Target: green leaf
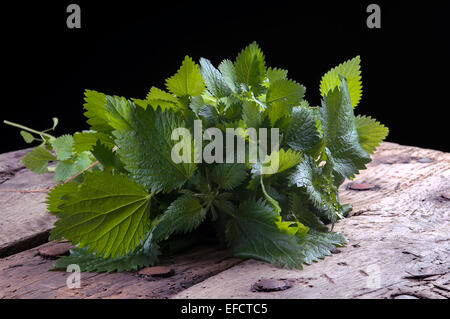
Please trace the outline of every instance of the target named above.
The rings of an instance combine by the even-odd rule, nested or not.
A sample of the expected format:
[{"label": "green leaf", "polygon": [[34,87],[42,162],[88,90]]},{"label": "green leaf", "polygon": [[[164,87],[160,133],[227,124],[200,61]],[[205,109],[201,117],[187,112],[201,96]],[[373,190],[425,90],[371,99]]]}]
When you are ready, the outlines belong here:
[{"label": "green leaf", "polygon": [[245,122],[247,127],[249,128],[253,128],[257,129],[261,126],[262,120],[262,114],[259,110],[259,108],[258,104],[253,101],[244,101],[242,111],[243,112],[242,117]]},{"label": "green leaf", "polygon": [[[52,211],[60,218],[55,224],[55,228],[51,231],[50,240],[65,238],[69,240],[74,244],[79,244],[80,248],[88,246],[88,252],[96,252],[97,256],[110,257],[121,256],[130,253],[139,245],[145,234],[150,228],[149,211],[150,195],[138,184],[121,175],[114,175],[104,172],[86,172],[83,183],[77,187],[77,191],[73,193],[73,185],[67,184],[57,191],[60,195],[67,188],[67,192],[58,200],[64,199],[64,203],[59,203],[57,211]],[[52,200],[53,196],[49,196],[49,208],[53,207]]]},{"label": "green leaf", "polygon": [[92,131],[86,131],[79,133],[75,133],[73,136],[74,141],[73,148],[74,153],[81,153],[87,151],[91,151],[96,144],[98,140],[99,141],[106,146],[111,149],[114,147],[114,142],[111,136],[104,133]]},{"label": "green leaf", "polygon": [[200,66],[201,66],[200,70],[207,87],[207,88],[211,95],[215,96],[217,98],[225,97],[231,94],[231,91],[222,75],[211,63],[208,59],[202,58],[200,60]]},{"label": "green leaf", "polygon": [[72,149],[74,142],[74,138],[70,135],[63,135],[59,137],[50,141],[50,143],[57,156],[57,159],[63,161],[69,159],[72,155]]},{"label": "green leaf", "polygon": [[31,143],[35,140],[34,139],[33,135],[23,130],[21,130],[20,133],[26,143]]},{"label": "green leaf", "polygon": [[159,106],[162,110],[165,110],[166,108],[170,109],[174,109],[174,110],[180,107],[180,104],[177,98],[171,94],[168,93],[155,87],[152,87],[148,94],[146,98],[149,104],[155,109]]},{"label": "green leaf", "polygon": [[379,145],[386,137],[388,135],[389,129],[374,119],[370,117],[362,116],[358,115],[355,119],[355,123],[359,138],[359,142],[364,150],[370,154],[373,154]]},{"label": "green leaf", "polygon": [[159,250],[155,250],[153,253],[148,255],[133,253],[119,257],[111,258],[104,258],[88,252],[88,250],[84,248],[75,248],[70,251],[70,256],[65,256],[58,258],[51,269],[62,270],[66,270],[69,265],[73,264],[77,264],[80,268],[82,272],[112,272],[117,271],[117,272],[137,270],[144,267],[153,266],[158,260]]},{"label": "green leaf", "polygon": [[239,53],[234,64],[235,69],[236,79],[239,83],[244,83],[247,87],[256,88],[264,81],[265,75],[265,66],[264,55],[255,41]]},{"label": "green leaf", "polygon": [[360,146],[358,133],[355,124],[353,111],[345,79],[341,79],[341,89],[336,88],[328,93],[322,102],[322,108],[320,108],[322,128],[326,145],[332,154],[335,164],[335,170],[338,175],[343,178],[352,178],[357,174],[360,169],[366,169],[365,165],[370,161],[370,155]]},{"label": "green leaf", "polygon": [[148,232],[142,244],[136,251],[124,256],[113,258],[104,258],[88,252],[88,249],[84,248],[75,248],[70,250],[70,256],[63,256],[58,259],[53,266],[53,269],[57,269],[66,270],[69,265],[74,264],[79,265],[81,271],[111,272],[116,271],[126,271],[137,270],[144,267],[153,266],[158,261],[158,257],[161,253],[159,245],[154,241],[152,239],[152,233]]},{"label": "green leaf", "polygon": [[205,89],[205,85],[199,68],[197,64],[193,62],[189,56],[186,56],[180,68],[176,74],[170,78],[166,80],[166,85],[169,91],[174,94],[180,97],[187,95],[192,96],[197,96],[202,94]]},{"label": "green leaf", "polygon": [[323,214],[330,220],[334,222],[337,218],[336,212],[339,211],[336,194],[338,190],[333,186],[331,172],[324,172],[329,167],[318,167],[313,159],[306,155],[302,162],[296,167],[295,171],[290,174],[288,178],[290,184],[295,185],[303,190],[315,208]]},{"label": "green leaf", "polygon": [[261,174],[268,175],[277,174],[287,170],[295,166],[301,162],[302,158],[302,154],[291,149],[288,149],[286,152],[283,148],[278,151],[274,151],[268,156],[264,160],[262,164],[262,169]]},{"label": "green leaf", "polygon": [[291,114],[291,118],[289,126],[286,134],[283,140],[290,147],[295,150],[300,151],[305,151],[310,149],[316,145],[321,140],[319,132],[317,128],[315,118],[312,109],[305,107],[294,107]]},{"label": "green leaf", "polygon": [[281,79],[274,82],[269,86],[266,97],[266,103],[268,107],[267,111],[272,125],[280,118],[284,116],[289,114],[293,106],[299,105],[301,102],[305,92],[305,87],[299,84],[294,81],[285,79]]},{"label": "green leaf", "polygon": [[218,67],[223,77],[225,82],[230,89],[231,89],[233,93],[240,93],[240,88],[237,84],[236,70],[235,69],[233,62],[227,59],[224,59]]},{"label": "green leaf", "polygon": [[108,147],[104,145],[98,140],[96,145],[93,148],[92,153],[102,166],[103,166],[104,170],[106,170],[110,171],[114,169],[123,172],[125,172],[123,168],[123,164],[121,163],[119,159],[113,151]]},{"label": "green leaf", "polygon": [[52,119],[53,123],[52,130],[55,130],[56,126],[57,126],[59,121],[57,117],[53,117]]},{"label": "green leaf", "polygon": [[311,209],[309,202],[309,198],[306,196],[301,196],[295,193],[290,195],[290,210],[295,217],[296,217],[298,221],[307,226],[314,229],[321,231],[328,231],[327,227]]},{"label": "green leaf", "polygon": [[77,174],[83,171],[90,166],[93,162],[89,152],[83,152],[75,155],[73,158],[63,161],[59,161],[56,167],[55,172],[54,178],[57,182],[61,181],[65,181]]},{"label": "green leaf", "polygon": [[92,130],[108,133],[111,132],[112,128],[109,124],[109,120],[105,105],[106,105],[106,95],[102,93],[91,90],[85,90],[85,97],[84,99],[86,103],[83,105],[86,111],[84,114],[88,119],[87,122],[91,127]]},{"label": "green leaf", "polygon": [[[177,142],[171,139],[172,132],[177,128],[181,128],[186,127],[181,115],[171,112],[167,110],[163,112],[159,109],[155,111],[151,108],[143,109],[139,107],[131,106],[128,120],[130,127],[127,129],[113,132],[116,137],[117,152],[127,171],[130,172],[130,176],[147,189],[151,189],[156,192],[160,191],[169,192],[181,187],[194,173],[196,166],[193,162],[194,152],[191,151],[192,159],[191,163],[175,163],[172,159],[171,155],[172,149]],[[189,145],[193,146],[193,141],[191,140]]]},{"label": "green leaf", "polygon": [[43,174],[48,172],[48,163],[51,161],[56,161],[56,157],[46,149],[42,146],[38,146],[33,149],[24,156],[21,160],[25,167],[38,174]]},{"label": "green leaf", "polygon": [[303,254],[303,262],[309,264],[320,259],[322,259],[326,256],[330,256],[334,252],[336,252],[336,246],[342,246],[348,242],[345,237],[338,233],[334,232],[322,232],[311,229],[308,233],[308,236],[303,237],[305,238],[301,243],[302,250]]},{"label": "green leaf", "polygon": [[211,172],[210,178],[221,188],[225,190],[231,190],[237,187],[246,179],[248,175],[246,171],[246,166],[242,163],[234,163],[230,164],[226,163],[220,163],[215,165]]},{"label": "green leaf", "polygon": [[257,259],[272,263],[278,263],[282,266],[286,265],[291,268],[300,266],[302,261],[300,251],[300,246],[297,241],[296,237],[288,234],[279,229],[276,223],[279,221],[278,214],[262,200],[251,199],[240,204],[238,209],[228,223],[226,231],[226,238],[233,255],[240,257]]},{"label": "green leaf", "polygon": [[172,203],[160,218],[160,219],[156,224],[153,233],[154,240],[158,241],[166,239],[173,234],[187,233],[190,232],[199,226],[206,216],[206,211],[195,196],[191,194],[186,194],[181,196]]},{"label": "green leaf", "polygon": [[267,77],[269,81],[269,83],[273,83],[277,81],[278,80],[286,80],[287,78],[288,71],[283,69],[269,67],[267,70]]},{"label": "green leaf", "polygon": [[337,88],[339,89],[341,86],[340,76],[345,77],[347,82],[351,103],[353,108],[357,106],[361,98],[362,93],[362,89],[360,65],[360,56],[356,56],[356,57],[341,64],[334,68],[329,71],[322,77],[320,85],[320,92],[324,98],[328,93],[328,92]]}]

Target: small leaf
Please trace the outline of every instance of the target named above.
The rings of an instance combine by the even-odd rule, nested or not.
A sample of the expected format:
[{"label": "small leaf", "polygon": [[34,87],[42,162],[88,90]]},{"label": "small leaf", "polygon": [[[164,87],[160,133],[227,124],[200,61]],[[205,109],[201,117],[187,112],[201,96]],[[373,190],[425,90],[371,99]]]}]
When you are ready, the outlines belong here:
[{"label": "small leaf", "polygon": [[35,139],[32,134],[29,133],[23,130],[21,130],[20,133],[26,143],[32,143],[34,140]]},{"label": "small leaf", "polygon": [[180,68],[175,75],[170,78],[166,80],[166,85],[169,91],[174,94],[180,97],[187,95],[192,96],[197,96],[202,94],[205,89],[205,85],[199,68],[197,64],[195,64],[189,56],[186,56]]},{"label": "small leaf", "polygon": [[201,73],[205,82],[209,92],[214,96],[218,98],[224,97],[230,95],[231,91],[224,79],[222,75],[211,63],[208,59],[202,58],[200,59]]},{"label": "small leaf", "polygon": [[211,173],[211,179],[221,188],[225,190],[231,190],[237,187],[246,179],[248,175],[246,171],[246,167],[245,164],[239,163],[234,163],[230,164],[226,163],[220,163],[215,165]]},{"label": "small leaf", "polygon": [[339,89],[341,86],[340,76],[345,77],[347,82],[351,103],[354,109],[358,104],[361,98],[362,93],[362,89],[360,65],[360,56],[356,56],[356,57],[341,64],[327,72],[321,79],[320,88],[321,95],[324,97],[328,94],[328,92],[337,88]]},{"label": "small leaf", "polygon": [[53,123],[52,130],[55,130],[56,126],[57,126],[59,121],[57,117],[53,117],[52,119]]},{"label": "small leaf", "polygon": [[237,84],[236,70],[235,69],[233,62],[227,59],[226,59],[221,62],[221,63],[218,68],[223,76],[224,80],[227,85],[232,91],[234,93],[240,93],[241,89],[240,88]]},{"label": "small leaf", "polygon": [[291,80],[281,79],[271,83],[267,91],[266,100],[266,104],[269,106],[267,111],[272,125],[280,118],[284,116],[289,114],[293,106],[299,105],[301,102],[305,92],[305,87]]},{"label": "small leaf", "polygon": [[362,116],[358,115],[355,119],[355,123],[359,138],[359,141],[363,149],[370,154],[373,154],[379,145],[386,137],[388,135],[389,129],[374,119],[370,117]]},{"label": "small leaf", "polygon": [[152,87],[150,91],[147,95],[146,99],[151,106],[155,109],[159,106],[163,111],[167,108],[172,109],[176,109],[180,107],[180,105],[178,99],[174,96],[169,93],[166,92],[155,87]]},{"label": "small leaf", "polygon": [[265,75],[265,67],[264,56],[257,43],[253,42],[239,53],[234,64],[236,77],[237,81],[244,84],[248,87],[256,88],[263,82]]},{"label": "small leaf", "polygon": [[56,157],[46,149],[42,146],[38,146],[33,149],[29,152],[22,158],[22,162],[25,166],[25,167],[38,174],[43,174],[48,172],[48,163],[51,161],[56,161]]},{"label": "small leaf", "polygon": [[63,161],[69,159],[72,155],[72,149],[74,142],[74,138],[70,135],[66,134],[59,137],[50,141],[51,147],[55,150],[57,157],[58,160]]}]

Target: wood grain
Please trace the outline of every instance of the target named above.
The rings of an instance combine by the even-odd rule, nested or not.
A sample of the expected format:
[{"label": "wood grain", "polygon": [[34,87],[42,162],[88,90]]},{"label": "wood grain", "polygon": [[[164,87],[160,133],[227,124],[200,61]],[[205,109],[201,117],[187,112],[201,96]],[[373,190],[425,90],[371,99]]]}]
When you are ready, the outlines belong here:
[{"label": "wood grain", "polygon": [[81,273],[81,288],[68,288],[66,282],[71,273],[60,271],[49,271],[54,260],[45,258],[39,255],[39,250],[53,244],[53,242],[4,258],[0,260],[0,298],[47,298],[51,299],[62,298],[85,298],[89,299],[100,298],[112,299],[117,298],[166,298],[203,280],[233,266],[243,260],[230,257],[228,253],[211,246],[198,247],[179,255],[161,260],[160,265],[168,266],[174,270],[174,275],[168,278],[160,277],[144,276],[134,272],[108,273]]},{"label": "wood grain", "polygon": [[46,212],[45,193],[33,193],[13,192],[10,190],[33,190],[49,188],[54,185],[53,174],[49,173],[38,175],[30,171],[24,167],[20,160],[30,149],[6,153],[0,155],[0,258],[34,247],[47,241],[49,232],[52,227],[55,220],[54,216]]},{"label": "wood grain", "polygon": [[[356,191],[348,188],[349,180],[340,188],[340,196],[343,203],[351,203],[354,208],[349,218],[340,221],[335,225],[335,230],[343,233],[349,240],[348,245],[340,249],[338,253],[319,262],[305,267],[302,271],[277,268],[266,263],[250,260],[244,262],[175,295],[174,298],[388,298],[450,298],[450,201],[441,195],[450,190],[450,154],[389,143],[384,143],[373,157],[373,162],[355,178],[355,182],[373,184],[378,186],[372,190]],[[251,287],[260,279],[273,279],[284,280],[292,284],[291,288],[282,291],[270,292],[254,292]]]}]

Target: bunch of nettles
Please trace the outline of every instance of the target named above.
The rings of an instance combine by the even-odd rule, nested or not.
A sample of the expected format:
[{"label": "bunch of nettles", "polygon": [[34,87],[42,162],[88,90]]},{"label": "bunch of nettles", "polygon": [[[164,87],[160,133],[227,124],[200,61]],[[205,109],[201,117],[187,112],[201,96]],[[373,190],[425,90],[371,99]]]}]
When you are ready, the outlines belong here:
[{"label": "bunch of nettles", "polygon": [[[353,111],[360,101],[362,89],[359,56],[337,66],[323,76],[320,85],[321,107],[311,107],[304,98],[305,87],[287,77],[287,70],[266,67],[264,55],[256,43],[252,43],[239,53],[235,61],[225,59],[216,69],[208,59],[200,58],[200,67],[187,55],[176,74],[166,80],[166,91],[152,86],[145,99],[111,96],[91,90],[85,90],[85,114],[90,130],[56,138],[46,132],[40,132],[18,125],[24,129],[21,133],[28,143],[38,139],[42,142],[22,159],[26,167],[39,174],[52,170],[58,183],[48,194],[48,211],[58,217],[49,239],[68,239],[76,246],[69,255],[56,261],[55,268],[63,268],[70,264],[78,264],[85,271],[116,271],[136,269],[156,264],[159,256],[204,238],[204,232],[226,246],[233,256],[257,259],[292,268],[299,268],[330,254],[347,241],[341,234],[329,231],[329,226],[345,216],[352,207],[339,203],[338,188],[346,178],[351,179],[370,161],[370,155],[387,135],[388,129],[370,117],[355,116]],[[193,131],[194,120],[201,120],[204,128],[216,127],[224,132],[228,128],[241,128],[244,132],[243,139],[250,139],[245,133],[248,128],[278,128],[280,136],[279,150],[268,154],[269,158],[276,155],[279,160],[278,171],[262,173],[267,159],[259,158],[252,164],[247,157],[245,163],[175,163],[170,154],[177,141],[170,138],[174,129],[182,127]]]}]

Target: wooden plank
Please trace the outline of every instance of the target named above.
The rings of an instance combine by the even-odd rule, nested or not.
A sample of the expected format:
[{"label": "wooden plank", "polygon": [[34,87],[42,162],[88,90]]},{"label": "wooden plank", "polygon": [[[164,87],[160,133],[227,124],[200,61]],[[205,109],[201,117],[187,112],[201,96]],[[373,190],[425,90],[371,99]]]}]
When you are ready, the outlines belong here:
[{"label": "wooden plank", "polygon": [[[248,260],[173,296],[175,298],[379,298],[450,298],[450,189],[450,154],[436,151],[398,145],[391,143],[384,143],[373,157],[373,162],[355,178],[355,182],[373,184],[378,186],[371,190],[363,191],[350,190],[346,181],[340,190],[341,202],[353,204],[354,209],[350,217],[340,221],[335,226],[335,230],[343,233],[349,240],[348,246],[339,249],[339,253],[306,267],[302,271],[281,269],[262,262]],[[292,287],[283,291],[267,292],[252,292],[252,285],[264,278],[285,280]]]},{"label": "wooden plank", "polygon": [[0,257],[6,256],[34,247],[47,241],[49,231],[53,226],[55,219],[53,215],[47,213],[45,201],[46,194],[37,192],[17,192],[33,190],[47,189],[54,185],[53,174],[49,173],[38,175],[30,171],[24,167],[20,160],[30,149],[6,153],[0,155]]},{"label": "wooden plank", "polygon": [[59,271],[49,271],[54,260],[47,259],[39,255],[39,249],[55,244],[52,242],[5,258],[0,259],[0,298],[47,298],[51,299],[58,298],[104,298],[108,299],[117,298],[166,298],[203,280],[233,266],[242,261],[241,259],[233,258],[225,251],[219,250],[214,246],[197,247],[191,250],[173,257],[163,259],[159,264],[169,266],[174,270],[174,274],[167,278],[146,276],[140,275],[136,272],[106,273],[81,273],[81,288],[68,288],[66,282],[71,273]]}]

